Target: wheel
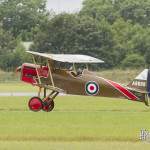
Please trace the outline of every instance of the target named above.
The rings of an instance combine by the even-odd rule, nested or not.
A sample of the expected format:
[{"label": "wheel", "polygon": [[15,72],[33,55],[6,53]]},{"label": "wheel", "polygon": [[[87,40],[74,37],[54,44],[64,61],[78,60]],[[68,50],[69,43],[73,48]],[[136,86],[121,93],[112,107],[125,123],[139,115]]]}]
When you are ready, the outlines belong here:
[{"label": "wheel", "polygon": [[42,110],[48,112],[52,111],[54,107],[54,101],[49,98],[49,99],[43,102],[43,106]]},{"label": "wheel", "polygon": [[33,97],[29,100],[28,105],[29,109],[35,112],[36,112],[40,111],[43,107],[43,103],[41,99],[38,97]]}]

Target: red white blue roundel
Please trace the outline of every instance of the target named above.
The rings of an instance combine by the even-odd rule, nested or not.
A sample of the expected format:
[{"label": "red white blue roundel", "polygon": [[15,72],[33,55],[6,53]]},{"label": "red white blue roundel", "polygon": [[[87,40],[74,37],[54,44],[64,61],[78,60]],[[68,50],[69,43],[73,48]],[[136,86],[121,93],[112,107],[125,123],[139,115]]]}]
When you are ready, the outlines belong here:
[{"label": "red white blue roundel", "polygon": [[96,82],[92,81],[88,81],[90,82],[87,82],[85,86],[85,90],[88,95],[96,95],[99,91],[99,86]]}]

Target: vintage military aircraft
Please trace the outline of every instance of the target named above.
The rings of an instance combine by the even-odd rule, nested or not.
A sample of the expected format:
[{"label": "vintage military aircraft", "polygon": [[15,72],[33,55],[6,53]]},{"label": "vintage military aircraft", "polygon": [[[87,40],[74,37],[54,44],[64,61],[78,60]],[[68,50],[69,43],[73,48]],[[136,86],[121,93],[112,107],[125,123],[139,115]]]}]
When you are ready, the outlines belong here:
[{"label": "vintage military aircraft", "polygon": [[[25,82],[39,87],[38,96],[32,97],[29,101],[28,105],[31,111],[40,111],[41,109],[47,112],[52,111],[54,107],[54,99],[59,93],[63,93],[75,95],[96,96],[108,97],[117,98],[123,98],[128,99],[133,101],[144,102],[147,106],[149,105],[150,87],[150,72],[147,68],[132,81],[129,85],[125,86],[110,80],[103,78],[88,70],[88,64],[97,63],[103,63],[103,61],[99,59],[90,56],[84,55],[57,54],[51,54],[41,53],[30,51],[26,51],[32,55],[33,60],[33,64],[29,63],[25,63],[21,66],[16,69],[21,72],[21,80]],[[86,69],[81,70],[77,70],[76,65],[79,64],[86,64]],[[61,68],[61,63],[73,64],[71,68]],[[44,92],[44,96],[42,98],[41,94],[42,88]],[[51,91],[47,95],[47,90]],[[42,58],[45,61],[41,61]]]}]

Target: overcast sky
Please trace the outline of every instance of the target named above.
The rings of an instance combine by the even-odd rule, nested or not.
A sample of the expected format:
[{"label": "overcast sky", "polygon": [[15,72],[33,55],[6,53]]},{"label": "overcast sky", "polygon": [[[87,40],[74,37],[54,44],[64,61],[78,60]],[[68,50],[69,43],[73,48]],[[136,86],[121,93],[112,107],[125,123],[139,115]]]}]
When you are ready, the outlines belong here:
[{"label": "overcast sky", "polygon": [[47,7],[49,10],[53,10],[57,13],[60,13],[65,11],[66,12],[74,12],[78,11],[82,8],[82,4],[83,0],[47,0]]}]

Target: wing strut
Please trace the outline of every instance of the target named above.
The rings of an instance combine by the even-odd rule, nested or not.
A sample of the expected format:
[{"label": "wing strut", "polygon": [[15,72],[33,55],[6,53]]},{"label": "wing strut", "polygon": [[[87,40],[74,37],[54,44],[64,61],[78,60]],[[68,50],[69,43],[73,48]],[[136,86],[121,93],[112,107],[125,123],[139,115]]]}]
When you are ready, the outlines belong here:
[{"label": "wing strut", "polygon": [[34,63],[36,67],[36,70],[38,78],[39,84],[41,84],[41,81],[38,70],[37,67],[38,69],[36,61],[34,56],[32,54],[32,58]]},{"label": "wing strut", "polygon": [[49,66],[49,61],[47,60],[49,72],[50,78],[51,78],[52,86],[55,87],[53,78],[50,65]]},{"label": "wing strut", "polygon": [[77,69],[76,71],[75,63],[73,63],[73,69],[76,73]]},{"label": "wing strut", "polygon": [[86,65],[86,69],[89,70],[89,67],[87,63]]}]

